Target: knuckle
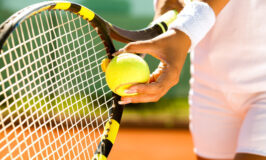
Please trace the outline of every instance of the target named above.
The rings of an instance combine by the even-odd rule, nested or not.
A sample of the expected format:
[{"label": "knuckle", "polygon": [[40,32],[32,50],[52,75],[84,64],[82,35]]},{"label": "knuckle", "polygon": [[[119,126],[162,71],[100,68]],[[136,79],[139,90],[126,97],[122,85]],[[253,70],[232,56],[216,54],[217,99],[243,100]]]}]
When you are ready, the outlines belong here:
[{"label": "knuckle", "polygon": [[163,90],[163,85],[159,83],[157,84],[151,88],[150,89],[153,93],[157,93],[161,92],[162,88]]},{"label": "knuckle", "polygon": [[138,93],[139,92],[142,93],[146,91],[147,87],[146,86],[142,84],[138,84],[136,89]]}]

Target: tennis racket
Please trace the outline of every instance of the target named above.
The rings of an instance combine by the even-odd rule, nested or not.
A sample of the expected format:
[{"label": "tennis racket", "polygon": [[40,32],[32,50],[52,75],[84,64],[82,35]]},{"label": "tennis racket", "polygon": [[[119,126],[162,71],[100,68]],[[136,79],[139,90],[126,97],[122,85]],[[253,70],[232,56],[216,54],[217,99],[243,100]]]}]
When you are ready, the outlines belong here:
[{"label": "tennis racket", "polygon": [[0,26],[0,146],[0,160],[27,159],[93,159],[104,160],[108,157],[117,135],[124,106],[118,104],[120,97],[110,91],[105,81],[105,75],[101,69],[101,61],[106,58],[112,59],[116,50],[113,44],[112,39],[127,43],[133,41],[151,39],[166,31],[169,25],[177,16],[176,11],[170,11],[154,22],[146,29],[135,31],[130,31],[119,28],[106,21],[89,9],[78,4],[64,1],[48,1],[29,6],[14,14]]}]

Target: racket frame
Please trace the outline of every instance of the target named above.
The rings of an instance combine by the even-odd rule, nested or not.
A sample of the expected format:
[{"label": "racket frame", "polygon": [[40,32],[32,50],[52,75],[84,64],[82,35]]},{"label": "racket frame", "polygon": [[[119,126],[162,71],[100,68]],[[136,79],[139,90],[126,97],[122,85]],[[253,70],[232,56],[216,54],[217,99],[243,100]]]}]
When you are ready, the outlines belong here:
[{"label": "racket frame", "polygon": [[[101,38],[105,46],[106,52],[109,59],[113,59],[113,55],[116,51],[112,40],[110,36],[114,39],[126,43],[141,40],[145,40],[153,38],[161,34],[167,30],[170,23],[175,19],[177,15],[177,11],[171,11],[172,13],[167,16],[160,21],[154,23],[150,26],[144,29],[135,31],[131,31],[120,28],[106,21],[91,10],[85,7],[78,4],[66,1],[48,1],[35,4],[27,7],[19,11],[13,15],[3,23],[0,26],[0,52],[8,38],[12,33],[23,21],[32,16],[44,11],[51,10],[62,10],[71,12],[81,17],[89,23],[94,27]],[[104,133],[98,146],[98,148],[95,152],[93,159],[102,160],[106,160],[110,152],[113,145],[118,132],[123,111],[124,105],[119,105],[118,102],[121,97],[113,93],[113,105],[110,113],[110,119],[105,125],[104,129]]]}]

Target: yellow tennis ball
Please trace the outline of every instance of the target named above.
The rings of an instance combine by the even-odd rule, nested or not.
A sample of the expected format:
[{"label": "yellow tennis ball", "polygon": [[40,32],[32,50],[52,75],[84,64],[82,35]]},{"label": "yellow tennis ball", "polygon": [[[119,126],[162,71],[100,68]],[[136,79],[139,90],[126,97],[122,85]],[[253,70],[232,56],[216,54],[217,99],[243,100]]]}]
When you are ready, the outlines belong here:
[{"label": "yellow tennis ball", "polygon": [[147,83],[149,80],[150,75],[150,71],[147,63],[142,58],[135,54],[129,53],[123,53],[113,58],[108,65],[106,69],[106,80],[109,87],[113,92],[121,96],[129,96],[136,95],[136,93],[130,94],[125,93],[124,91],[128,88],[134,84],[141,83]]}]

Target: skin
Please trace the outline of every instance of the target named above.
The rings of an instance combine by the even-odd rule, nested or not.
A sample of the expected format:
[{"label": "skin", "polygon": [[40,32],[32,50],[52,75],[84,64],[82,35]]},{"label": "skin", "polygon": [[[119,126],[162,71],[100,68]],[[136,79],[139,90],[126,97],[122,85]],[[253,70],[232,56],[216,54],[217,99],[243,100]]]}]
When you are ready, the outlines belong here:
[{"label": "skin", "polygon": [[[132,53],[140,53],[147,54],[147,53],[160,60],[161,62],[157,69],[151,75],[150,79],[150,83],[146,84],[141,84],[135,85],[131,87],[124,92],[131,93],[139,93],[135,96],[130,96],[121,98],[120,104],[137,103],[153,102],[157,102],[162,96],[166,94],[169,89],[178,83],[179,77],[187,55],[187,53],[191,44],[190,40],[188,36],[182,32],[178,30],[168,30],[167,32],[151,40],[134,42],[127,45],[116,54],[127,52]],[[183,0],[159,0],[157,5],[155,9],[156,11],[154,19],[158,17],[169,10],[174,9],[178,11],[181,11],[185,4]],[[200,1],[208,3],[210,7],[214,10],[216,17],[228,2],[230,0],[200,0]],[[252,154],[244,153],[237,153],[234,158],[234,160],[266,160],[266,157],[261,156]],[[227,160],[225,159],[207,159],[198,156],[197,159],[200,160]]]},{"label": "skin", "polygon": [[[170,29],[165,33],[155,38],[150,40],[134,42],[127,45],[116,54],[127,52],[132,53],[141,53],[145,54],[147,53],[160,60],[161,62],[158,68],[151,75],[151,79],[150,83],[146,84],[142,84],[134,85],[124,92],[129,93],[139,93],[135,96],[130,96],[121,98],[120,104],[136,103],[157,102],[160,98],[166,94],[169,89],[178,83],[179,77],[187,55],[187,53],[191,44],[190,40],[188,36],[182,32],[178,30]],[[159,0],[156,8],[155,19],[169,10],[176,9],[177,11],[181,11],[185,4],[183,0]],[[216,15],[220,14],[219,13],[228,2],[230,0],[200,0],[207,3],[213,8]]]},{"label": "skin", "polygon": [[[155,102],[159,100],[170,88],[177,84],[182,68],[186,58],[188,49],[190,45],[190,41],[188,37],[184,33],[177,30],[171,30],[166,33],[159,36],[149,41],[141,41],[129,44],[121,52],[138,53],[148,53],[154,57],[160,60],[161,62],[158,68],[151,75],[149,84],[139,84],[129,88],[130,90],[124,91],[127,93],[139,93],[135,96],[122,97],[120,104],[134,103]],[[169,74],[174,72],[176,74]],[[175,54],[177,53],[183,53],[181,54]],[[169,58],[173,56],[175,58]]]}]

